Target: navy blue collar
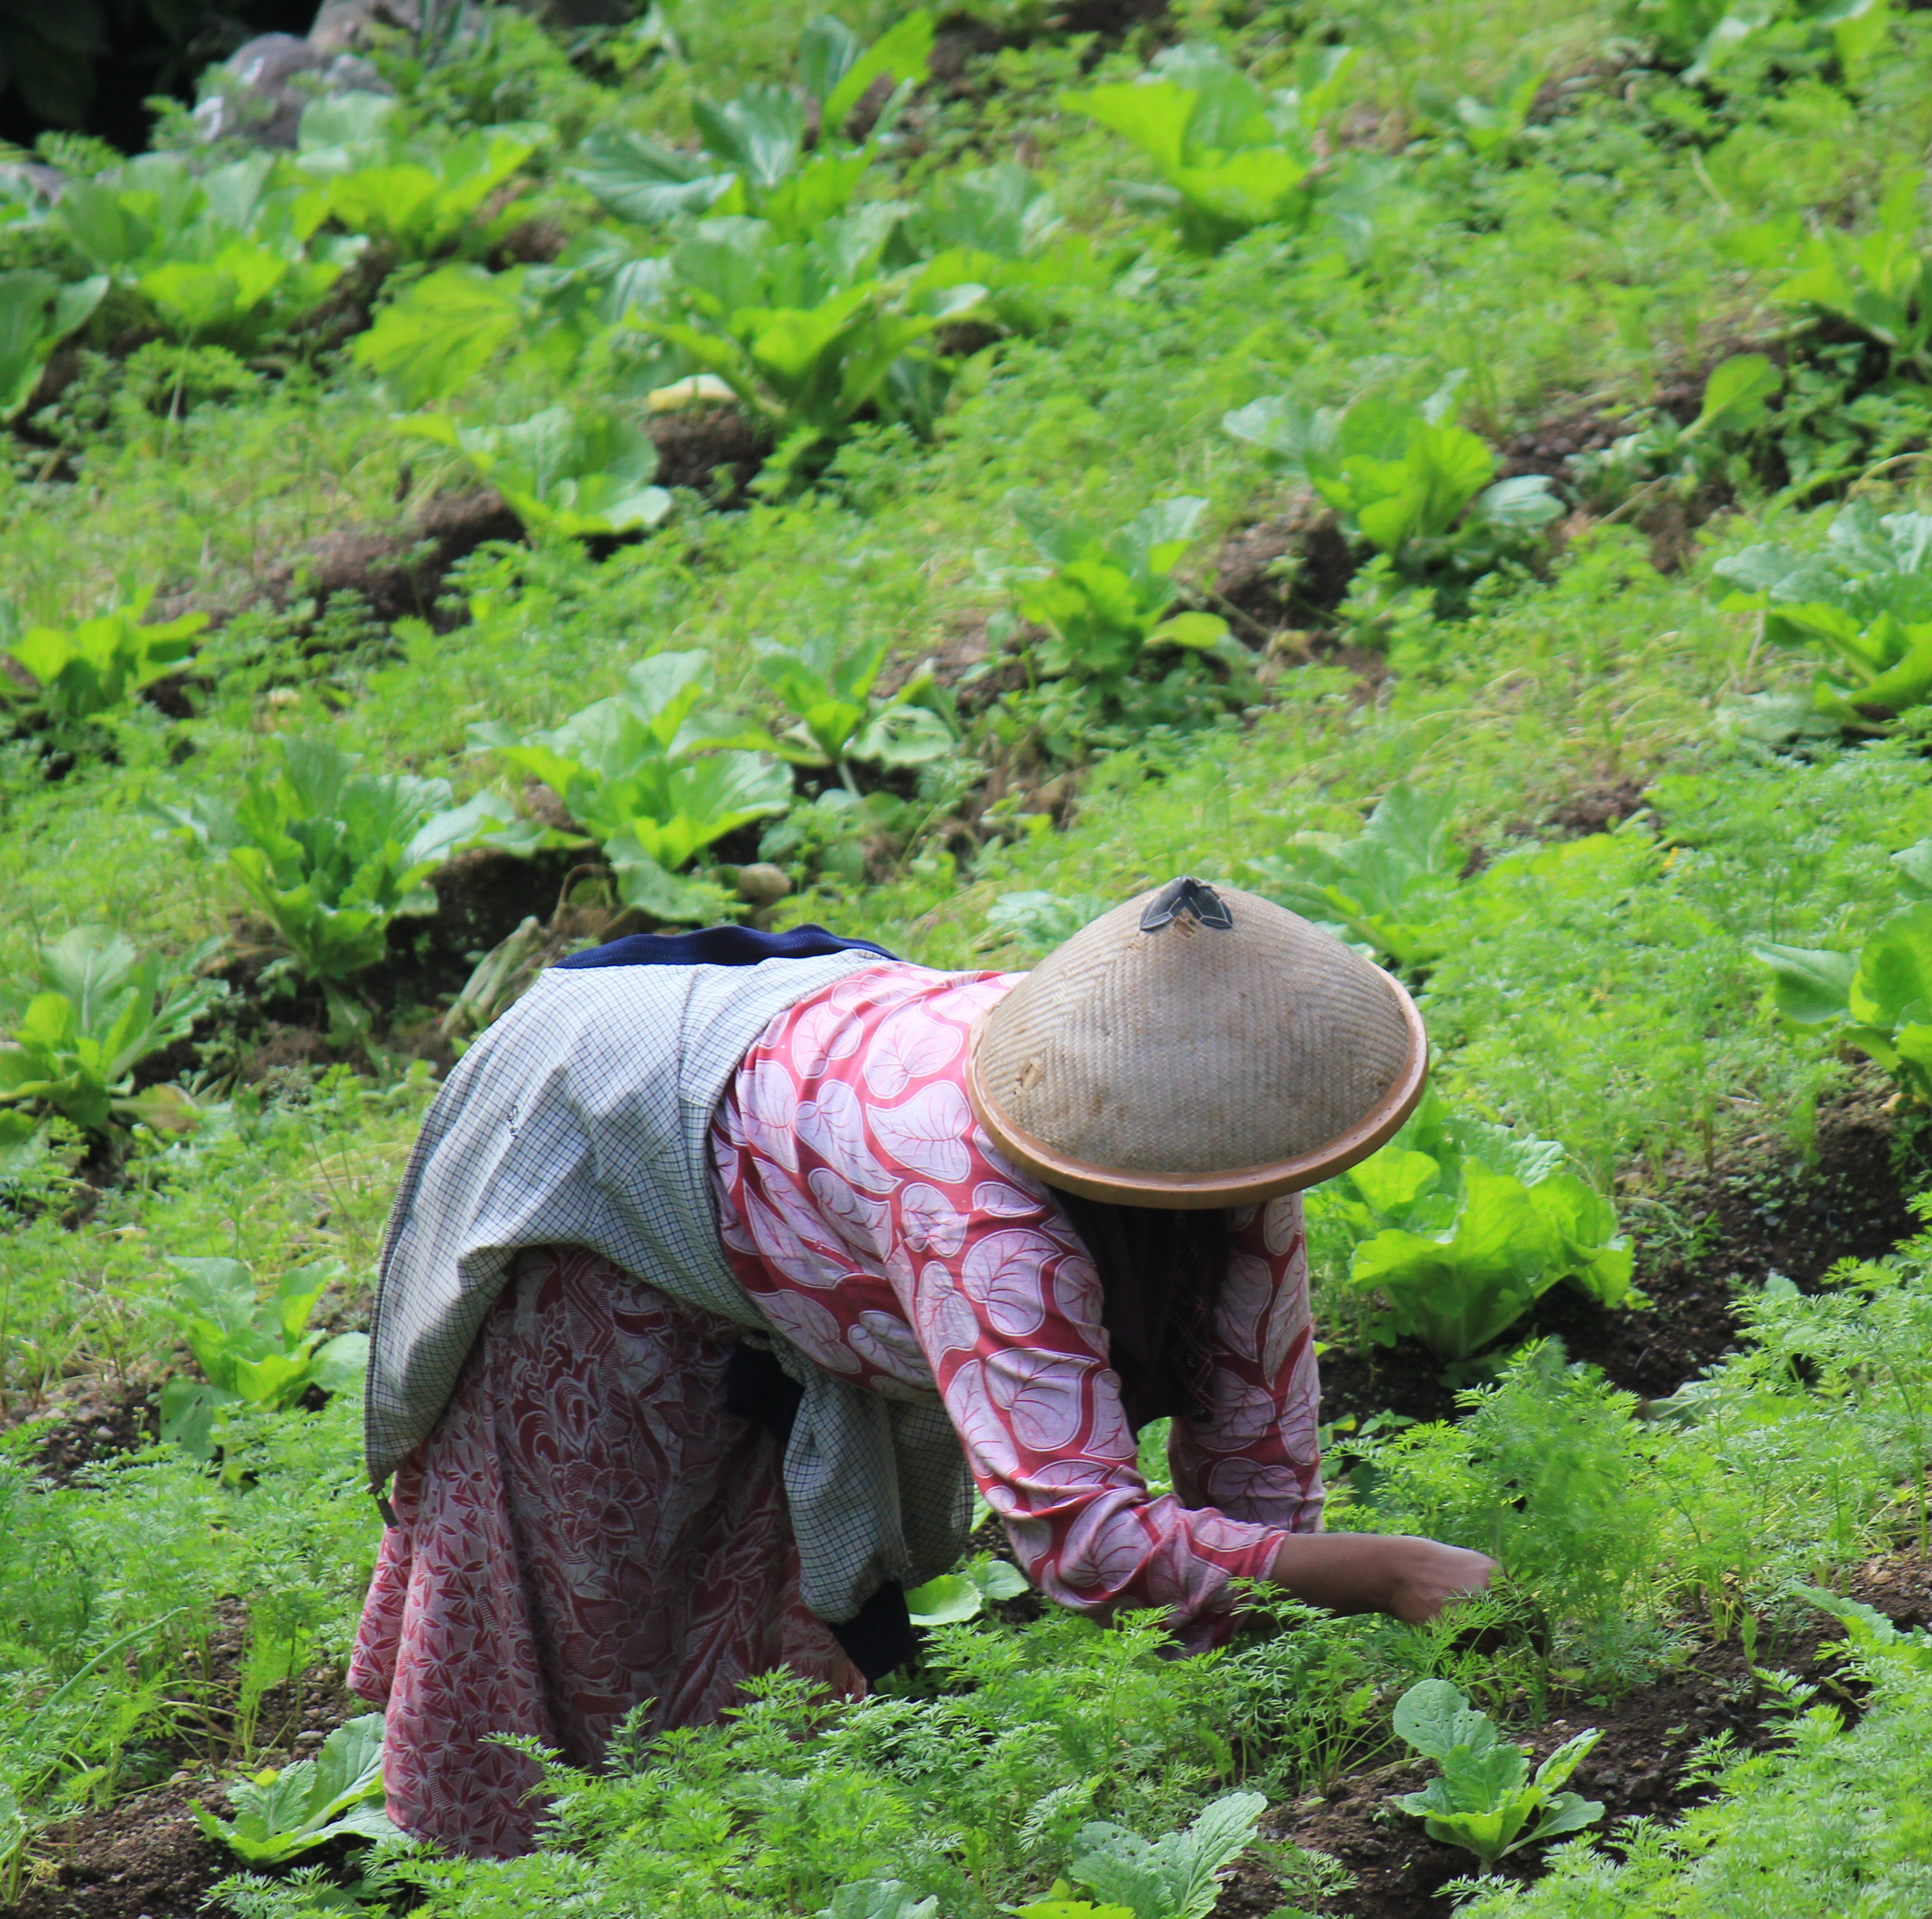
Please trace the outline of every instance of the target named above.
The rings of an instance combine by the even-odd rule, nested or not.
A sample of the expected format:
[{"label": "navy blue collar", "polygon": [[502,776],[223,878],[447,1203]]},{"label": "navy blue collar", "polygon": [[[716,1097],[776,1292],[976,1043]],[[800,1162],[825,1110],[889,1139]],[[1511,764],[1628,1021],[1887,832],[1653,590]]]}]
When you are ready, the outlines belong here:
[{"label": "navy blue collar", "polygon": [[898,957],[872,943],[844,938],[814,925],[801,925],[777,934],[728,923],[680,934],[637,934],[580,952],[555,963],[558,970],[645,965],[752,967],[767,959],[817,958],[851,951],[872,953],[886,961]]}]

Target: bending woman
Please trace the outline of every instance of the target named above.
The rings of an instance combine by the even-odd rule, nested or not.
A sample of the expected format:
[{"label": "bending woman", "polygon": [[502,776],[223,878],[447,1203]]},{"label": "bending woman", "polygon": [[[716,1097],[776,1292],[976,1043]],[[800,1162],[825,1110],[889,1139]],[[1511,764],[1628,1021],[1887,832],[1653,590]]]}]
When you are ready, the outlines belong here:
[{"label": "bending woman", "polygon": [[[524,1734],[594,1768],[620,1720],[643,1700],[653,1730],[715,1720],[749,1677],[782,1664],[854,1697],[910,1650],[904,1590],[949,1570],[963,1553],[976,1483],[1036,1586],[1089,1617],[1161,1606],[1184,1650],[1220,1644],[1237,1623],[1238,1580],[1267,1580],[1316,1605],[1424,1620],[1489,1579],[1486,1558],[1426,1540],[1322,1534],[1316,1379],[1298,1190],[1372,1152],[1420,1096],[1426,1049],[1413,1006],[1393,980],[1302,920],[1255,896],[1183,880],[1103,916],[1027,975],[936,973],[810,928],[774,937],[739,930],[621,940],[553,967],[464,1054],[426,1120],[391,1218],[378,1292],[367,1403],[369,1465],[391,1519],[362,1620],[350,1684],[386,1710],[388,1812],[406,1830],[459,1852],[508,1857],[533,1845],[535,1766],[490,1737]],[[1137,1430],[1166,1415],[1174,1492],[1152,1497],[1137,1471]]]}]

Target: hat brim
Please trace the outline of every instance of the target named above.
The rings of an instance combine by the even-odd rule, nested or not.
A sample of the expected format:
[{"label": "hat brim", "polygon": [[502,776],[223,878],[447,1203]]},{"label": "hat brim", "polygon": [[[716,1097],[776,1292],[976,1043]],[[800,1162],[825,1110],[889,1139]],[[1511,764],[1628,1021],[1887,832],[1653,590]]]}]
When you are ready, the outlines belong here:
[{"label": "hat brim", "polygon": [[1397,1000],[1409,1034],[1409,1052],[1402,1070],[1372,1108],[1354,1126],[1313,1153],[1270,1164],[1247,1166],[1210,1174],[1165,1174],[1100,1165],[1072,1158],[1002,1117],[988,1097],[980,1072],[980,1045],[988,1015],[976,1021],[969,1038],[965,1085],[970,1105],[983,1129],[1007,1159],[1049,1185],[1089,1199],[1124,1206],[1174,1210],[1207,1210],[1240,1205],[1305,1189],[1348,1170],[1388,1142],[1414,1109],[1426,1084],[1430,1053],[1423,1022],[1411,997],[1397,979],[1384,973]]}]

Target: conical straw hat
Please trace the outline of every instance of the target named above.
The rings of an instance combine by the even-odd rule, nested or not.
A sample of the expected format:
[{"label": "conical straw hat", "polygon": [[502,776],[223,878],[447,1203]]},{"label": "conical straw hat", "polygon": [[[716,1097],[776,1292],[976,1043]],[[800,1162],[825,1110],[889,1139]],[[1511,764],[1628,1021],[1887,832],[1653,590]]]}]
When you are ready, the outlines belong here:
[{"label": "conical straw hat", "polygon": [[968,1093],[984,1129],[1004,1154],[1050,1184],[1089,1198],[1130,1205],[1184,1209],[1231,1206],[1307,1187],[1358,1162],[1390,1137],[1419,1100],[1426,1075],[1426,1037],[1411,997],[1392,977],[1300,916],[1250,892],[1181,878],[1108,912],[1054,950],[975,1027],[968,1071]]}]

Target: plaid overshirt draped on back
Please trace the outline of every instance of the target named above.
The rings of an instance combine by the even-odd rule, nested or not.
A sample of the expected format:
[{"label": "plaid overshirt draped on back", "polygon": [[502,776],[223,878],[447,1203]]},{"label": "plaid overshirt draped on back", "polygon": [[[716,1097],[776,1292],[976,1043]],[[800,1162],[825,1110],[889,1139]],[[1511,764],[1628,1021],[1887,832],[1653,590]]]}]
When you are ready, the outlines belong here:
[{"label": "plaid overshirt draped on back", "polygon": [[884,1582],[914,1585],[948,1570],[965,1549],[971,1490],[959,1441],[942,1406],[886,1399],[815,1367],[770,1327],[729,1269],[720,1243],[709,1179],[707,1129],[733,1073],[773,1017],[848,972],[881,963],[869,953],[845,953],[738,967],[656,966],[549,972],[477,1039],[452,1072],[425,1120],[393,1206],[382,1255],[367,1389],[365,1433],[369,1471],[379,1487],[436,1424],[516,1251],[536,1245],[587,1246],[673,1300],[744,1326],[754,1343],[768,1345],[804,1393],[783,1462],[806,1605],[826,1621],[846,1623]]}]

